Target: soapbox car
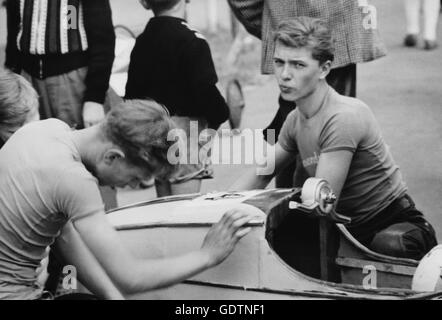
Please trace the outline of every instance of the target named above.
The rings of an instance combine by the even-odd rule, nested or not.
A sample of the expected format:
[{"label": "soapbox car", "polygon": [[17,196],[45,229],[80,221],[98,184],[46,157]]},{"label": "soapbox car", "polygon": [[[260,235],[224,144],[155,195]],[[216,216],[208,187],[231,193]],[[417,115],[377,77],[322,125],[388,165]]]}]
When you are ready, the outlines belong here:
[{"label": "soapbox car", "polygon": [[229,208],[240,206],[257,217],[248,224],[253,230],[240,241],[232,254],[219,265],[175,286],[129,297],[139,299],[442,299],[441,277],[439,272],[426,292],[412,290],[413,280],[419,261],[392,257],[376,253],[363,246],[349,233],[345,226],[350,220],[334,211],[333,206],[335,198],[327,182],[319,179],[309,178],[302,189],[273,189],[238,192],[219,192],[202,195],[198,194],[161,198],[115,209],[107,215],[110,222],[119,232],[127,247],[137,256],[147,258],[159,258],[184,253],[198,248],[211,225],[219,220]]}]

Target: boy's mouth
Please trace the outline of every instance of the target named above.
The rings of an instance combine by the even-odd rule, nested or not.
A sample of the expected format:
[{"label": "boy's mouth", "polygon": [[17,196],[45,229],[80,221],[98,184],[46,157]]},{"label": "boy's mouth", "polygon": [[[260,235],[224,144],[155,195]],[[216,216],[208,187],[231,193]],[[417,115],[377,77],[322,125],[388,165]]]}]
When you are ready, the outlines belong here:
[{"label": "boy's mouth", "polygon": [[286,86],[280,85],[280,91],[283,93],[291,93],[294,89],[290,87]]}]

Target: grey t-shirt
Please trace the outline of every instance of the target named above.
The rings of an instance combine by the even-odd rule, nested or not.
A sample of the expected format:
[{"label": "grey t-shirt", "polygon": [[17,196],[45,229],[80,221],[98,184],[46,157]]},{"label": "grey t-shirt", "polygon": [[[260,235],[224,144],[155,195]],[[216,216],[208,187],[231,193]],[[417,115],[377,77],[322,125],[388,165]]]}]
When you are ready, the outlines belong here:
[{"label": "grey t-shirt", "polygon": [[36,269],[44,256],[46,247],[52,244],[66,222],[94,214],[105,213],[96,178],[87,170],[81,161],[78,150],[73,141],[71,129],[63,121],[52,119],[29,123],[16,132],[0,150],[0,299],[31,299],[39,296],[43,289],[36,285]]},{"label": "grey t-shirt", "polygon": [[384,209],[395,199],[405,193],[407,189],[400,172],[392,157],[388,147],[382,137],[376,120],[368,106],[358,99],[342,96],[330,87],[327,95],[319,111],[312,117],[307,119],[296,109],[289,114],[283,126],[278,141],[284,150],[297,154],[299,152],[303,165],[310,177],[314,177],[316,173],[316,168],[321,154],[341,150],[347,150],[353,153],[353,158],[340,197],[337,207],[337,211],[352,218],[352,227],[367,223],[378,213]]}]

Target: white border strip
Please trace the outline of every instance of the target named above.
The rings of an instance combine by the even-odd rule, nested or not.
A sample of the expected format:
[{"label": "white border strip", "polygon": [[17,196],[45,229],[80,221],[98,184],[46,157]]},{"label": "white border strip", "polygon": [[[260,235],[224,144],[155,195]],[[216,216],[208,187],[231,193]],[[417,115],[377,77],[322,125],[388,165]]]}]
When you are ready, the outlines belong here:
[{"label": "white border strip", "polygon": [[67,27],[68,23],[67,18],[68,9],[67,4],[67,0],[61,0],[60,3],[60,26],[59,24],[60,32],[60,43],[61,53],[64,54],[68,52],[68,42]]},{"label": "white border strip", "polygon": [[36,54],[37,33],[38,33],[37,27],[38,27],[39,12],[40,4],[40,0],[34,0],[34,3],[32,15],[31,29],[30,36],[30,50],[29,50],[31,54]]},{"label": "white border strip", "polygon": [[46,34],[47,20],[48,0],[41,0],[40,7],[39,16],[39,20],[37,33],[36,50],[37,54],[45,54],[45,42]]},{"label": "white border strip", "polygon": [[79,21],[78,25],[81,42],[82,50],[85,51],[88,49],[88,44],[86,32],[84,26],[83,6],[81,1],[80,0],[78,19],[79,17]]}]

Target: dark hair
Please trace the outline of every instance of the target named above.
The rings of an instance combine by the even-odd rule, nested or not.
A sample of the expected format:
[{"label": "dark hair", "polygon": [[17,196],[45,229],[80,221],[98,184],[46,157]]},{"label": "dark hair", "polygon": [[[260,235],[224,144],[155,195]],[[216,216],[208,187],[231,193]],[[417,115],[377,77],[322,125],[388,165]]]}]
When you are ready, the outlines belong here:
[{"label": "dark hair", "polygon": [[174,129],[175,125],[171,119],[166,108],[151,99],[143,100],[126,100],[112,108],[106,116],[101,128],[106,138],[122,149],[131,164],[141,167],[147,167],[149,171],[160,177],[168,177],[175,171],[176,167],[168,162],[167,157],[168,150],[175,141],[168,141],[167,137],[170,130]]},{"label": "dark hair", "polygon": [[166,10],[169,10],[179,2],[183,0],[144,0],[151,8],[154,13],[160,13]]},{"label": "dark hair", "polygon": [[325,21],[320,19],[301,16],[296,18],[285,20],[280,23],[274,35],[274,41],[288,47],[297,48],[310,48],[312,51],[312,57],[320,62],[321,64],[327,61],[334,61],[334,42],[330,31]]}]

